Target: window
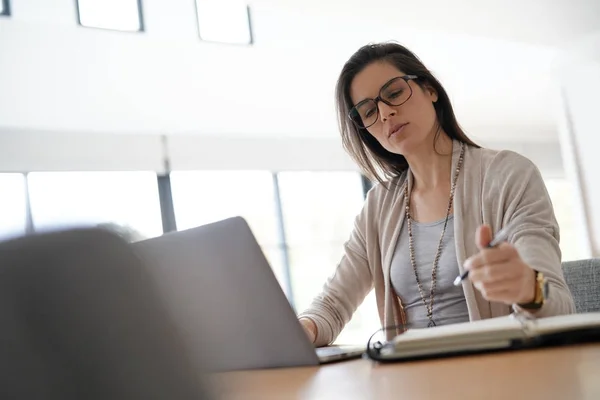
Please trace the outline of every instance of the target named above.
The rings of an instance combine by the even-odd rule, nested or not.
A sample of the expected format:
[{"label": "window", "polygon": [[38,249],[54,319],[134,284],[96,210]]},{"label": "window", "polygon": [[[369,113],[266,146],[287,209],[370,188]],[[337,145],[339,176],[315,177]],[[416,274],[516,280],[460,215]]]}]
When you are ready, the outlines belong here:
[{"label": "window", "polygon": [[110,225],[114,228],[129,235],[132,240],[162,235],[162,224],[156,174],[149,172],[35,172],[28,175],[30,201],[34,226],[36,230],[43,230],[76,226],[85,226]]},{"label": "window", "polygon": [[288,296],[286,272],[284,261],[283,245],[279,231],[276,208],[275,196],[272,173],[264,171],[182,171],[171,173],[171,184],[177,228],[183,230],[236,216],[241,216],[247,221],[257,240],[270,263],[284,291]]},{"label": "window", "polygon": [[544,181],[552,201],[556,218],[560,228],[560,245],[563,261],[570,261],[585,258],[580,245],[584,233],[577,226],[574,213],[575,205],[575,201],[574,192],[568,179],[564,178],[545,178]]},{"label": "window", "polygon": [[0,240],[24,234],[26,230],[26,192],[25,179],[24,175],[15,173],[2,173],[0,176],[0,193],[3,193],[0,197]]},{"label": "window", "polygon": [[81,26],[126,31],[143,31],[143,26],[141,0],[77,0],[79,21]]},{"label": "window", "polygon": [[239,0],[196,0],[196,6],[199,34],[201,39],[207,41],[236,44],[251,44],[253,40],[251,28],[249,7],[243,2]]},{"label": "window", "polygon": [[0,0],[0,15],[10,15],[10,13],[9,0]]},{"label": "window", "polygon": [[[348,172],[284,172],[278,173],[285,231],[289,249],[290,271],[296,311],[301,312],[309,306],[313,299],[321,290],[328,277],[332,275],[339,262],[343,252],[343,244],[348,240],[354,225],[354,221],[362,207],[364,200],[361,178],[358,173]],[[352,320],[340,335],[337,342],[362,343],[380,326],[373,293],[371,293],[353,316]]]}]

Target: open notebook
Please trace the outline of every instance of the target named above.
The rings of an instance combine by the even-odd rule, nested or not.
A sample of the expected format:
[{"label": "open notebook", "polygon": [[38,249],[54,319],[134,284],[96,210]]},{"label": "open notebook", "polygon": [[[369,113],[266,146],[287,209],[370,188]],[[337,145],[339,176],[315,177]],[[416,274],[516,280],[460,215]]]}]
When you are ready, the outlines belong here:
[{"label": "open notebook", "polygon": [[397,361],[446,356],[461,354],[568,344],[600,340],[600,312],[565,315],[535,319],[527,318],[523,315],[510,314],[510,316],[424,329],[410,329],[392,339],[375,352],[369,351],[370,357],[382,361]]}]

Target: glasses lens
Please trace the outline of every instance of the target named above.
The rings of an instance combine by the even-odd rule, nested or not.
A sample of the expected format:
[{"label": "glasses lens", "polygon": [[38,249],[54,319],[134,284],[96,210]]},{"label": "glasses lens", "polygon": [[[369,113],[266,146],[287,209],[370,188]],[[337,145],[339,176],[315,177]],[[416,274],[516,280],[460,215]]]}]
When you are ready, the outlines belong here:
[{"label": "glasses lens", "polygon": [[381,95],[383,100],[389,104],[397,106],[402,104],[406,102],[410,97],[412,92],[410,87],[404,79],[398,78],[389,83],[383,90]]},{"label": "glasses lens", "polygon": [[[405,79],[400,78],[396,78],[383,87],[381,93],[381,99],[389,105],[395,106],[399,106],[403,104],[411,97],[412,93],[411,88]],[[366,128],[371,126],[377,121],[378,115],[378,107],[374,100],[366,100],[353,108],[350,113],[350,117],[356,124],[361,125]]]},{"label": "glasses lens", "polygon": [[378,110],[376,104],[373,100],[368,100],[361,103],[354,107],[351,113],[352,119],[362,124],[365,128],[371,126],[376,122],[378,114]]}]

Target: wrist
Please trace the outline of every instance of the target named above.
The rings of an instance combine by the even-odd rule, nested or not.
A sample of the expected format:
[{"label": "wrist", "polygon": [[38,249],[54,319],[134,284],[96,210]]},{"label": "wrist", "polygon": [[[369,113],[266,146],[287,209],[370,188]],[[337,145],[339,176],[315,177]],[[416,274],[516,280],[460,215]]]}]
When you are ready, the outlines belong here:
[{"label": "wrist", "polygon": [[533,269],[529,267],[530,271],[528,271],[525,286],[527,289],[524,295],[517,303],[518,305],[532,303],[536,300],[537,282],[536,280],[537,276],[537,272]]},{"label": "wrist", "polygon": [[523,302],[517,303],[517,306],[528,311],[534,311],[540,309],[544,304],[547,297],[548,287],[547,281],[542,273],[532,269],[534,278],[531,286],[533,291],[533,295],[531,296],[527,295],[527,299]]}]

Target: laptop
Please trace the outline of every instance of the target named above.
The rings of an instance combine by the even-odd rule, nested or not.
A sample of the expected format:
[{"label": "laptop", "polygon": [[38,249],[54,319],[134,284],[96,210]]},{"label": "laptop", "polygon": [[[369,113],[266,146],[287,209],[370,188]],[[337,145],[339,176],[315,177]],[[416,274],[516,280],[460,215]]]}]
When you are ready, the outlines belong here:
[{"label": "laptop", "polygon": [[316,349],[308,339],[247,222],[242,217],[236,217],[182,231],[170,233],[131,244],[135,251],[142,257],[149,268],[176,324],[183,333],[187,345],[194,357],[203,358],[207,348],[211,352],[208,356],[212,363],[211,371],[221,371],[308,366],[361,357],[367,347],[327,347]]}]

